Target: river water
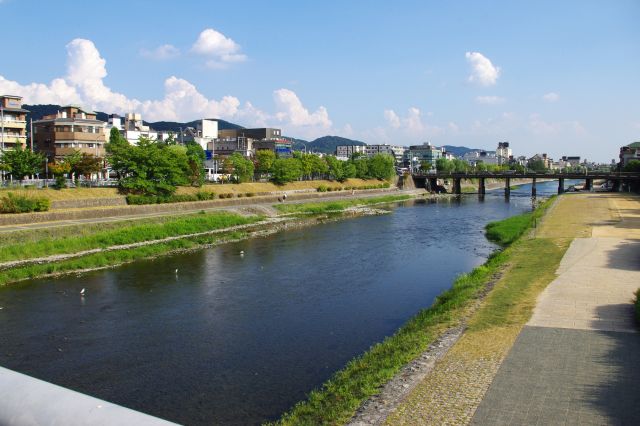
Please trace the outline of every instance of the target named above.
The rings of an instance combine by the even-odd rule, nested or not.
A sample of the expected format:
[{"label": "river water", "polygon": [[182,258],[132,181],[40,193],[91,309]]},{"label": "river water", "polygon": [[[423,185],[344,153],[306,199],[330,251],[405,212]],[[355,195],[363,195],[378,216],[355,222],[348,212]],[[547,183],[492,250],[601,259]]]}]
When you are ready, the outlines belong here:
[{"label": "river water", "polygon": [[[347,361],[388,336],[421,309],[429,306],[437,295],[449,287],[456,276],[484,262],[495,246],[484,239],[483,225],[531,209],[530,185],[523,185],[506,201],[501,191],[491,191],[481,202],[476,195],[435,202],[409,202],[395,207],[390,215],[347,219],[204,250],[135,263],[104,271],[22,282],[0,289],[0,363],[5,367],[150,414],[185,424],[256,424],[277,417],[345,365]],[[557,182],[538,184],[538,196],[557,192]]]}]

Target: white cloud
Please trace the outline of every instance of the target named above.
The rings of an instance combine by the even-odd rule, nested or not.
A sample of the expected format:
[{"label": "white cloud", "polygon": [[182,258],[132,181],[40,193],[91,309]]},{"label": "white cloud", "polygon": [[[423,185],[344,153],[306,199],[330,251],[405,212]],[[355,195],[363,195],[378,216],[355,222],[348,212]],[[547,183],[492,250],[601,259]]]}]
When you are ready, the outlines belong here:
[{"label": "white cloud", "polygon": [[241,48],[235,41],[214,29],[208,28],[201,32],[197,40],[191,48],[192,52],[211,58],[205,62],[206,66],[214,69],[225,68],[228,64],[245,61],[248,57],[240,52]]},{"label": "white cloud", "polygon": [[499,78],[501,70],[499,66],[494,66],[490,60],[479,52],[466,52],[465,56],[471,67],[472,74],[468,78],[469,81],[473,83],[477,83],[484,86],[488,86],[496,84],[498,78]]},{"label": "white cloud", "polygon": [[160,61],[173,59],[180,56],[180,50],[176,47],[170,44],[165,44],[151,50],[145,49],[140,49],[140,55],[146,58]]},{"label": "white cloud", "polygon": [[568,135],[573,136],[575,135],[583,137],[588,136],[589,133],[582,123],[576,120],[552,122],[544,120],[541,115],[537,113],[534,113],[529,115],[529,120],[527,124],[527,129],[532,133],[536,135],[542,135],[546,136],[557,135]]},{"label": "white cloud", "polygon": [[557,93],[553,92],[549,92],[542,96],[542,99],[547,102],[553,103],[558,101],[560,97]]},{"label": "white cloud", "polygon": [[385,110],[384,112],[384,116],[387,121],[392,128],[399,128],[401,125],[400,119],[398,115],[392,110]]},{"label": "white cloud", "polygon": [[384,134],[393,133],[402,135],[402,137],[411,137],[410,143],[416,143],[421,139],[435,136],[443,134],[445,130],[440,127],[429,124],[423,120],[421,110],[416,107],[410,107],[407,111],[406,116],[402,117],[397,114],[394,110],[388,109],[384,111],[384,116],[390,128],[388,132],[384,132]]},{"label": "white cloud", "polygon": [[[164,95],[161,99],[139,100],[114,91],[103,83],[107,75],[106,60],[102,57],[93,42],[83,39],[76,39],[67,44],[67,72],[65,77],[54,79],[50,84],[34,83],[24,85],[0,76],[0,93],[9,93],[22,96],[26,104],[80,104],[109,113],[141,112],[148,121],[166,120],[186,121],[202,118],[219,118],[238,121],[247,126],[271,126],[282,124],[286,133],[297,136],[316,137],[326,134],[333,127],[327,109],[321,106],[315,112],[310,112],[302,103],[294,91],[287,89],[280,89],[273,92],[276,112],[271,114],[258,109],[248,101],[243,104],[235,96],[225,96],[218,100],[208,98],[197,90],[195,85],[184,79],[172,75],[164,81]],[[343,129],[347,132],[352,132],[350,126]]]},{"label": "white cloud", "polygon": [[505,98],[497,96],[477,96],[475,99],[477,103],[481,104],[494,105],[503,103],[507,100]]}]

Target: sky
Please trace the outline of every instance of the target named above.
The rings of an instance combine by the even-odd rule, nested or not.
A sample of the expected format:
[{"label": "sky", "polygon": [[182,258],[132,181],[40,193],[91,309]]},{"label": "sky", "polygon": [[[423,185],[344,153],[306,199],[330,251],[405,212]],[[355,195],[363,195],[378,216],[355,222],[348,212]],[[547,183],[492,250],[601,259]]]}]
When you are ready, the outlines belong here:
[{"label": "sky", "polygon": [[458,1],[362,0],[309,2],[293,1],[117,1],[103,2],[0,0],[3,36],[3,59],[0,63],[0,94],[21,95],[26,103],[78,104],[108,113],[140,112],[146,121],[189,121],[202,118],[220,118],[248,127],[279,127],[285,135],[309,140],[326,135],[338,135],[370,143],[455,145],[494,150],[499,141],[509,141],[516,156],[545,152],[556,159],[564,155],[579,155],[592,161],[607,162],[618,157],[619,147],[640,139],[640,1]]}]

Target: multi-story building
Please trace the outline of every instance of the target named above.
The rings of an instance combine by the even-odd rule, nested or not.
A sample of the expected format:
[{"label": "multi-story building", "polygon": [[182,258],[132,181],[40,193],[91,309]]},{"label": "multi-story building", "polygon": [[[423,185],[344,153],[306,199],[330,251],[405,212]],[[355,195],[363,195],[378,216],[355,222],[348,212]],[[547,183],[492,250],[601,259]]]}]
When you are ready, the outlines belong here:
[{"label": "multi-story building", "polygon": [[376,145],[369,145],[365,146],[365,152],[368,157],[371,157],[377,154],[385,154],[390,155],[394,157],[397,163],[401,162],[404,156],[404,153],[406,148],[402,146],[398,146],[386,144],[380,144]]},{"label": "multi-story building", "polygon": [[96,113],[78,106],[63,106],[57,113],[45,116],[41,120],[33,121],[34,133],[34,138],[37,150],[45,154],[49,159],[62,157],[78,151],[100,157],[104,157],[104,146],[106,139],[104,129],[106,123],[96,119]]},{"label": "multi-story building", "polygon": [[413,171],[417,171],[423,162],[429,162],[432,168],[435,168],[437,159],[443,158],[443,149],[435,146],[427,142],[426,142],[421,145],[412,145],[404,152],[404,161],[407,166],[411,167]]},{"label": "multi-story building", "polygon": [[[491,165],[496,165],[501,164],[495,152],[489,151],[469,151],[463,155],[463,160],[474,166],[480,163]],[[509,161],[507,160],[505,163]]]},{"label": "multi-story building", "polygon": [[124,118],[124,119],[117,114],[110,114],[105,129],[106,137],[108,140],[110,132],[113,127],[117,128],[125,139],[131,144],[136,145],[141,137],[153,140],[162,140],[162,139],[158,132],[152,129],[143,122],[141,114],[135,113],[128,113]]},{"label": "multi-story building", "polygon": [[0,150],[14,149],[19,144],[24,148],[26,144],[26,115],[29,111],[22,109],[22,100],[21,96],[3,95],[0,98]]},{"label": "multi-story building", "polygon": [[198,121],[195,128],[189,127],[183,130],[180,142],[186,142],[193,141],[197,143],[206,151],[214,151],[214,142],[219,138],[218,121],[203,119]]},{"label": "multi-story building", "polygon": [[620,167],[624,167],[632,160],[640,160],[640,141],[637,141],[625,146],[621,147],[619,156],[620,162]]},{"label": "multi-story building", "polygon": [[360,154],[366,154],[366,150],[367,146],[363,145],[338,145],[336,148],[336,156],[339,160],[343,160],[345,161],[349,159],[352,155],[357,153]]},{"label": "multi-story building", "polygon": [[497,163],[500,165],[509,164],[509,161],[512,156],[512,151],[509,146],[509,142],[499,142],[496,152]]}]

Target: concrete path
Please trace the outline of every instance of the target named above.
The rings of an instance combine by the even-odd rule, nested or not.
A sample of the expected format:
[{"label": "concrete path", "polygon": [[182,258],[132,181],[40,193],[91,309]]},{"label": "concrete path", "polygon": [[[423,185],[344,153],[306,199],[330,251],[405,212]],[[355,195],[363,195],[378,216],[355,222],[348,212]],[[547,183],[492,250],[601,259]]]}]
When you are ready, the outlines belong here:
[{"label": "concrete path", "polygon": [[[472,424],[490,425],[527,424],[640,424],[640,337],[632,306],[633,292],[640,287],[640,198],[626,196],[592,195],[579,200],[595,207],[583,214],[591,218],[588,229],[590,236],[575,239],[563,258],[556,278],[539,297],[532,317],[520,334],[475,413]],[[564,232],[545,229],[537,237],[550,237]]]}]

